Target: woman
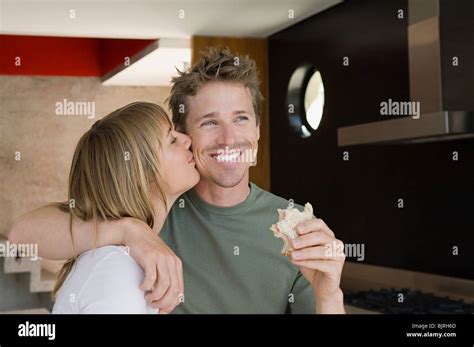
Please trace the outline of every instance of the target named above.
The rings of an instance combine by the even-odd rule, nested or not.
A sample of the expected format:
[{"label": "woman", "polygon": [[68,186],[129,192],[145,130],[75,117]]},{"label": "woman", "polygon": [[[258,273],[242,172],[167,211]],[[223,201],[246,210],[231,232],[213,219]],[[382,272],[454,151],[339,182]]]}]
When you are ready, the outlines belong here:
[{"label": "woman", "polygon": [[[113,112],[97,122],[79,140],[74,154],[69,177],[69,202],[60,204],[61,209],[70,213],[70,225],[71,239],[73,234],[72,223],[73,217],[85,221],[94,220],[97,241],[97,222],[132,217],[147,223],[153,231],[158,233],[172,204],[183,193],[195,185],[200,180],[190,149],[191,141],[188,136],[175,131],[165,111],[157,105],[145,102],[135,102]],[[158,313],[146,301],[143,293],[139,288],[144,276],[142,268],[127,254],[127,249],[121,246],[105,246],[86,252],[66,262],[58,274],[56,286],[53,292],[55,299],[53,313]]]}]

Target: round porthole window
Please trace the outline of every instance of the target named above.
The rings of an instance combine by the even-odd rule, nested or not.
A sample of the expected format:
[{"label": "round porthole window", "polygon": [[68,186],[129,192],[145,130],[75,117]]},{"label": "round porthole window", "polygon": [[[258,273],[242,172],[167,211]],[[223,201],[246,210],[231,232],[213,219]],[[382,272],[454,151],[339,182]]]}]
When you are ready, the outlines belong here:
[{"label": "round porthole window", "polygon": [[302,138],[306,138],[310,136],[318,129],[323,115],[325,95],[324,94],[324,86],[321,74],[316,68],[311,65],[304,65],[297,68],[292,75],[288,87],[287,102],[290,125],[294,132]]}]

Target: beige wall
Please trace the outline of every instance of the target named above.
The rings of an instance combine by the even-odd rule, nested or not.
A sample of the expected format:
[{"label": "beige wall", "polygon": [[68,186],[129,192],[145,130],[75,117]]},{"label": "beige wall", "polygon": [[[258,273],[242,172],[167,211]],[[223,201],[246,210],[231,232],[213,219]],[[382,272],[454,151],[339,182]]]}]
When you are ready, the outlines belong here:
[{"label": "beige wall", "polygon": [[[162,106],[171,89],[164,87],[103,87],[98,78],[0,76],[0,180],[1,184],[0,207],[0,234],[7,233],[15,217],[49,202],[67,200],[67,182],[72,155],[76,144],[81,135],[98,119],[117,108],[133,101],[152,101]],[[55,115],[55,103],[64,99],[71,101],[95,101],[96,117],[91,119],[81,115]],[[21,152],[21,160],[15,161],[15,152]]]}]

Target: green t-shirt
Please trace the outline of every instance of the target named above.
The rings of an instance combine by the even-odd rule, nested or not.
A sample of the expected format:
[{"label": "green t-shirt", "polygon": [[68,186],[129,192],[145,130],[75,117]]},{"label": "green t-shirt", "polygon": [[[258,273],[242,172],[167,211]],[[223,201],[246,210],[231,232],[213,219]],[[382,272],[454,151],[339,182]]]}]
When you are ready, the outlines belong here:
[{"label": "green t-shirt", "polygon": [[[173,206],[160,234],[162,238],[182,260],[184,276],[184,301],[172,313],[315,313],[315,306],[313,292],[310,284],[300,273],[298,267],[292,264],[289,259],[281,254],[282,240],[274,237],[270,227],[278,221],[277,208],[288,208],[288,201],[264,190],[250,182],[250,193],[246,200],[232,207],[220,207],[209,204],[202,200],[193,189],[182,195]],[[299,210],[303,208],[299,205],[295,205]]]}]

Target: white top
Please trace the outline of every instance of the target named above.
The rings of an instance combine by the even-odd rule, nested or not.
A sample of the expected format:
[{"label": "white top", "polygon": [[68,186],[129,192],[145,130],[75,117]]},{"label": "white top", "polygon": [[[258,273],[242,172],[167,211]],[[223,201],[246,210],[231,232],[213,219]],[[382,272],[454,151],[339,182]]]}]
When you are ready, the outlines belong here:
[{"label": "white top", "polygon": [[81,254],[57,294],[52,314],[105,314],[109,313],[118,314],[156,314],[157,310],[148,305],[144,297],[144,293],[139,287],[144,278],[144,271],[127,252],[124,246],[105,246]]}]

